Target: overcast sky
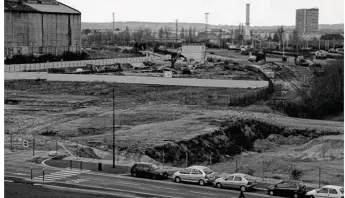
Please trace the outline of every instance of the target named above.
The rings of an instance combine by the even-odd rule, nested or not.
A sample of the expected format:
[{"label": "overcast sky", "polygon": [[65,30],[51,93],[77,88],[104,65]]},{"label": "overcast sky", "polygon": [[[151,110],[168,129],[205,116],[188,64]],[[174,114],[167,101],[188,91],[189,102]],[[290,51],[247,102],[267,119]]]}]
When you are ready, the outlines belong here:
[{"label": "overcast sky", "polygon": [[82,12],[82,22],[111,22],[113,11],[115,14],[115,21],[170,22],[174,22],[176,18],[181,22],[191,22],[204,23],[205,19],[205,12],[209,12],[209,24],[220,25],[237,25],[241,22],[245,23],[245,7],[246,3],[251,3],[251,14],[250,18],[252,26],[268,25],[295,25],[295,17],[296,9],[303,8],[319,8],[319,24],[329,24],[344,23],[344,0],[168,0],[82,0],[58,0]]}]

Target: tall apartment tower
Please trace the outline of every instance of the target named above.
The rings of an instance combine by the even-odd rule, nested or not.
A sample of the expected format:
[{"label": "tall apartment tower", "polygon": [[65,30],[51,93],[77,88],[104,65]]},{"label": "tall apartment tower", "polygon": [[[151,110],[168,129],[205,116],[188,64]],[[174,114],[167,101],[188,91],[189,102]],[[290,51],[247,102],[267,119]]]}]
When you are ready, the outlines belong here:
[{"label": "tall apartment tower", "polygon": [[314,34],[318,32],[318,27],[319,13],[319,9],[317,8],[312,8],[310,9],[297,9],[296,12],[296,27],[295,27],[298,34],[302,34],[306,35],[310,34]]},{"label": "tall apartment tower", "polygon": [[246,24],[245,31],[245,35],[248,36],[250,35],[250,4],[246,4],[246,21],[245,26]]}]

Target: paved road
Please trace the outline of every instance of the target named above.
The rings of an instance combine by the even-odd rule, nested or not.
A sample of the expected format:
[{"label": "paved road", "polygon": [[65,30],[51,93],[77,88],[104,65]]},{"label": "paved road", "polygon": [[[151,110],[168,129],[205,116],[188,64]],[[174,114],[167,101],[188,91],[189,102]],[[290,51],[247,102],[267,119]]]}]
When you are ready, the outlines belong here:
[{"label": "paved road", "polygon": [[91,81],[100,81],[109,82],[126,83],[141,84],[164,85],[189,86],[204,87],[212,87],[235,88],[259,88],[268,87],[268,81],[262,81],[240,80],[227,80],[205,79],[174,78],[151,77],[131,76],[126,76],[104,75],[92,75],[70,74],[48,74],[44,72],[5,72],[5,80],[24,79],[46,79],[49,81],[80,81],[84,82]]},{"label": "paved road", "polygon": [[[141,194],[147,194],[147,197],[168,197],[175,198],[179,197],[184,198],[211,198],[215,197],[224,198],[238,197],[239,191],[224,189],[217,189],[212,186],[200,186],[192,184],[178,184],[168,180],[161,181],[139,178],[134,178],[130,176],[122,175],[95,175],[95,173],[84,171],[64,169],[65,170],[56,170],[45,167],[45,181],[48,185],[51,182],[58,182],[68,184],[76,184],[80,187],[87,188],[96,187],[108,192],[122,192],[131,193],[136,195]],[[37,180],[42,179],[42,172],[43,166],[41,165],[25,163],[21,160],[13,160],[10,155],[5,155],[5,177],[20,177],[30,179],[30,168],[32,165],[33,171],[33,178]],[[246,193],[246,198],[258,198],[267,197],[267,195],[250,193]]]}]

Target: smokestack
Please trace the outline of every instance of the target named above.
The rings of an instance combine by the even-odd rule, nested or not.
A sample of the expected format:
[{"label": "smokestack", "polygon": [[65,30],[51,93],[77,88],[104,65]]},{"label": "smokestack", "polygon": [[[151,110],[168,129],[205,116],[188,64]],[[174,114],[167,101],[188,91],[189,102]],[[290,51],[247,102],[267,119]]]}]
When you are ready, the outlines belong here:
[{"label": "smokestack", "polygon": [[250,4],[246,4],[246,26],[250,26]]}]

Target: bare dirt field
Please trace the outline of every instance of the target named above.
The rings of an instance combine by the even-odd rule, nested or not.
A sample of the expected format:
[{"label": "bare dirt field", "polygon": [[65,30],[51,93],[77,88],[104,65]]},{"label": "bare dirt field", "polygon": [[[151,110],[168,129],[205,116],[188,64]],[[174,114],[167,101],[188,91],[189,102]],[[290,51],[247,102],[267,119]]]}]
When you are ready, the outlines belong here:
[{"label": "bare dirt field", "polygon": [[[31,80],[18,80],[16,81],[5,81],[5,146],[9,149],[9,134],[13,133],[24,139],[36,138],[38,148],[43,149],[43,141],[59,140],[91,147],[97,149],[100,156],[105,159],[109,158],[112,142],[112,92],[115,87],[115,107],[116,147],[117,151],[142,152],[157,161],[162,161],[155,152],[160,152],[162,148],[171,148],[170,152],[177,153],[171,141],[175,141],[182,147],[190,148],[194,145],[200,145],[198,152],[207,155],[210,151],[214,152],[213,167],[216,171],[234,173],[234,161],[233,154],[222,153],[222,147],[211,146],[218,140],[218,146],[225,146],[228,142],[227,137],[220,135],[218,131],[225,124],[244,119],[249,120],[247,124],[240,124],[243,132],[262,130],[256,128],[262,124],[252,124],[252,121],[266,123],[268,132],[279,133],[295,141],[294,146],[287,143],[282,145],[275,143],[259,142],[260,152],[255,146],[251,149],[254,154],[243,152],[239,170],[246,172],[250,169],[254,170],[254,175],[261,176],[261,166],[251,166],[260,159],[268,164],[265,173],[267,177],[287,178],[288,168],[277,168],[284,164],[292,164],[303,172],[302,181],[315,183],[319,177],[315,174],[320,166],[325,172],[324,183],[339,184],[343,179],[343,152],[340,148],[343,142],[343,122],[322,121],[291,118],[276,113],[268,107],[254,105],[241,108],[228,107],[226,97],[252,91],[253,89],[210,88],[127,84],[91,82],[54,82]],[[166,149],[166,163],[174,164],[172,155]],[[337,147],[330,147],[334,142],[328,141],[334,137],[338,134]],[[332,135],[326,141],[316,141],[325,134]],[[304,135],[309,141],[315,140],[311,143],[303,141],[296,134]],[[75,148],[66,144],[73,154],[77,154]],[[208,159],[194,162],[207,164]],[[183,159],[184,154],[178,154],[178,159]],[[195,155],[195,151],[190,150],[190,156]],[[55,143],[47,143],[54,149]],[[303,146],[302,150],[291,151]],[[275,126],[283,127],[274,130]],[[276,161],[280,163],[271,163]]]},{"label": "bare dirt field", "polygon": [[[257,89],[219,88],[193,87],[96,82],[59,82],[39,80],[15,80],[5,82],[5,148],[9,148],[9,134],[14,133],[16,140],[36,138],[38,149],[44,149],[44,141],[51,141],[49,149],[55,146],[54,140],[62,141],[67,149],[75,156],[79,147],[91,147],[102,160],[111,160],[113,117],[113,88],[115,92],[115,143],[117,152],[141,155],[153,162],[162,163],[162,151],[165,151],[165,163],[171,166],[180,167],[185,165],[185,151],[189,157],[188,165],[199,164],[208,165],[210,154],[214,171],[232,173],[236,171],[251,174],[258,177],[281,179],[290,179],[289,173],[294,171],[296,179],[311,184],[318,184],[318,173],[321,168],[321,184],[329,184],[342,185],[344,180],[343,167],[344,148],[343,122],[334,121],[291,118],[270,108],[264,100],[245,107],[228,107],[229,97],[252,92]],[[264,69],[275,70],[274,86],[292,92],[294,84],[298,84],[311,74],[309,68],[295,66],[291,59],[284,63],[276,57],[269,57],[268,61],[274,62],[260,66]],[[230,79],[238,77],[257,80],[262,77],[256,73],[250,74],[250,71],[237,68],[227,69],[221,66],[215,66],[211,68],[203,68],[188,77],[203,78]],[[227,50],[214,50],[214,54],[230,57],[244,65],[253,64],[246,60],[247,56]]]}]

